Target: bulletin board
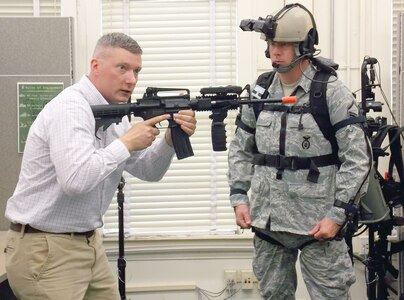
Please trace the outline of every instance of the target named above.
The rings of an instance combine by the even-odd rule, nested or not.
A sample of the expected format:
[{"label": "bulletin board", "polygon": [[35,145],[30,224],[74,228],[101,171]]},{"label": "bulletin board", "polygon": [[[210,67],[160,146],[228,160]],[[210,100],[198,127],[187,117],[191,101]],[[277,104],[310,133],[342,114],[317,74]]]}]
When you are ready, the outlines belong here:
[{"label": "bulletin board", "polygon": [[44,83],[20,82],[17,85],[17,106],[18,114],[17,112],[18,121],[17,119],[18,127],[18,153],[23,153],[26,141],[30,127],[43,107],[63,90],[65,84],[61,83],[43,82]]}]

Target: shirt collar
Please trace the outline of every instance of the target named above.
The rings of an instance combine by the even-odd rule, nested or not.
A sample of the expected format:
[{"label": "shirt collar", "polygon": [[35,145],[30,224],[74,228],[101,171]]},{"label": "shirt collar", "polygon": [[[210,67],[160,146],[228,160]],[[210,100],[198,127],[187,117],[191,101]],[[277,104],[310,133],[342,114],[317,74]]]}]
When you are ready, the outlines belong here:
[{"label": "shirt collar", "polygon": [[101,94],[90,80],[87,75],[83,75],[79,82],[78,83],[80,87],[80,88],[84,93],[86,95],[86,99],[90,105],[98,105],[109,104],[106,100]]},{"label": "shirt collar", "polygon": [[[304,71],[304,75],[301,75],[301,76],[296,85],[296,88],[300,87],[305,91],[303,92],[307,93],[310,91],[312,80],[314,77],[316,70],[312,64],[310,64]],[[273,82],[275,84],[271,84],[270,88],[268,90],[270,94],[276,94],[277,91],[281,91],[281,88],[279,88],[281,85],[279,78],[279,74],[277,73],[276,72]]]}]

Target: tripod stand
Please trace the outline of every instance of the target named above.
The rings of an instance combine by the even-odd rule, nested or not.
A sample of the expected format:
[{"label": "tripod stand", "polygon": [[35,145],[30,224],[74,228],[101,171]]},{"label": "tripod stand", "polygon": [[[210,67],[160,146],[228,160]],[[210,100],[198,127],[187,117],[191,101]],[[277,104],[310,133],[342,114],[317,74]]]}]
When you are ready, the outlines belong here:
[{"label": "tripod stand", "polygon": [[[369,300],[388,300],[389,290],[400,296],[400,300],[403,300],[404,296],[392,287],[387,279],[389,274],[396,279],[403,275],[391,264],[393,255],[404,251],[404,241],[392,243],[387,239],[392,233],[394,226],[404,226],[404,218],[395,216],[392,209],[404,206],[404,166],[402,154],[401,139],[404,128],[397,125],[388,125],[386,117],[366,118],[366,126],[368,136],[371,142],[373,153],[374,171],[369,178],[369,187],[367,195],[361,200],[360,220],[368,227],[368,256],[358,260],[365,265],[368,271],[367,276],[367,295]],[[361,69],[361,102],[362,114],[366,117],[366,113],[370,111],[381,112],[381,103],[375,101],[375,95],[371,90],[376,87],[380,87],[380,84],[375,84],[375,72],[374,65],[378,63],[377,58],[365,57]],[[390,155],[388,173],[382,177],[377,171],[379,158]],[[387,134],[390,140],[386,147],[381,146]],[[394,167],[399,179],[394,181]],[[371,206],[372,210],[364,209]]]},{"label": "tripod stand", "polygon": [[[370,178],[369,186],[374,188],[369,195],[369,199],[373,198],[373,202],[379,201],[385,203],[386,207],[380,206],[372,211],[379,213],[386,211],[388,212],[375,222],[366,222],[368,227],[368,242],[369,248],[367,258],[360,261],[368,268],[367,281],[367,295],[369,300],[387,300],[389,296],[389,290],[398,295],[398,291],[391,286],[387,280],[388,274],[397,279],[399,275],[399,271],[393,266],[392,261],[393,255],[404,251],[404,241],[396,242],[390,242],[387,237],[391,235],[394,227],[404,225],[404,219],[393,214],[394,207],[398,207],[404,204],[403,198],[404,166],[401,153],[400,135],[403,129],[396,126],[384,124],[386,122],[372,122],[368,120],[370,132],[369,136],[372,143],[373,157],[375,168],[374,178]],[[377,171],[379,157],[387,155],[386,149],[390,148],[390,157],[388,175],[384,179]],[[387,134],[389,137],[389,146],[383,149],[381,146],[382,142]],[[399,177],[399,181],[395,181],[393,177],[393,168],[395,167]],[[372,131],[377,132],[376,135],[372,135]],[[376,193],[376,186],[380,192]]]},{"label": "tripod stand", "polygon": [[[381,300],[388,299],[389,294],[388,289],[398,295],[398,291],[394,289],[387,283],[386,276],[389,272],[394,278],[398,279],[399,272],[392,264],[391,259],[394,254],[404,251],[404,241],[394,243],[390,243],[386,237],[392,232],[393,225],[397,225],[397,221],[394,219],[386,221],[369,225],[369,253],[367,261],[365,264],[369,269],[368,280],[368,300]],[[375,235],[378,234],[379,239],[375,242]],[[402,299],[403,295],[399,297]]]},{"label": "tripod stand", "polygon": [[124,255],[124,194],[123,190],[125,183],[124,177],[121,177],[120,184],[119,182],[118,189],[117,197],[118,209],[119,235],[119,254],[117,262],[118,270],[118,277],[119,291],[121,300],[126,300],[126,280],[125,276],[126,262]]}]

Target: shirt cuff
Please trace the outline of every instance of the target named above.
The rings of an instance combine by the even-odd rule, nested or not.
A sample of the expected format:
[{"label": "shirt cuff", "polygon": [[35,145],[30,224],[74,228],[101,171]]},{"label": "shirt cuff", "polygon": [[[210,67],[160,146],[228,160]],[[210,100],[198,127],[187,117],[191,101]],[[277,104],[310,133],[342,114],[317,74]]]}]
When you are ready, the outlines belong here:
[{"label": "shirt cuff", "polygon": [[345,211],[344,209],[339,207],[333,206],[327,214],[325,218],[330,219],[339,225],[343,225],[346,220],[346,216]]},{"label": "shirt cuff", "polygon": [[239,194],[234,194],[230,196],[230,198],[231,206],[234,207],[241,205],[249,205],[249,200],[247,195]]}]

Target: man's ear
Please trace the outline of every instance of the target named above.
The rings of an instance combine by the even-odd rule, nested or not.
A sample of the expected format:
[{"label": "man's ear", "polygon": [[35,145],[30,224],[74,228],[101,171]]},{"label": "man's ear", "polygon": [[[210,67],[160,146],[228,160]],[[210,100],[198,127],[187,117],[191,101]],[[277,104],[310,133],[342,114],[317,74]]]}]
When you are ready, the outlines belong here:
[{"label": "man's ear", "polygon": [[93,57],[90,62],[91,73],[92,72],[93,72],[97,73],[99,69],[100,65],[100,63],[98,59]]}]

